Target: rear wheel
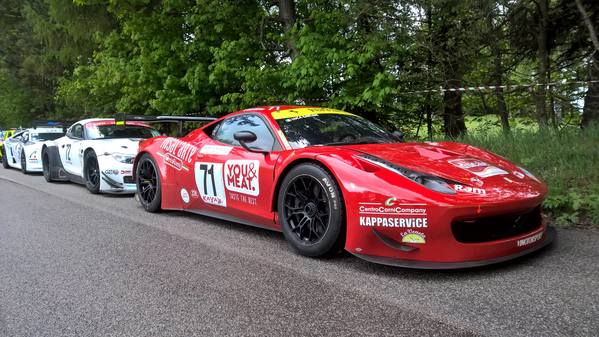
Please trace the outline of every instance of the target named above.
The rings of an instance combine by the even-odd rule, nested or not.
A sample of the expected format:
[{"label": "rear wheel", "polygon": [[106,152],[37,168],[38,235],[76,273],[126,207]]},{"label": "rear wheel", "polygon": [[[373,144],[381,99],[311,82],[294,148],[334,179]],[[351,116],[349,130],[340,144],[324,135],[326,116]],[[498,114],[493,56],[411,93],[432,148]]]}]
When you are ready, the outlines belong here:
[{"label": "rear wheel", "polygon": [[50,159],[48,154],[46,150],[42,151],[42,163],[43,175],[46,181],[49,182],[53,182],[50,171]]},{"label": "rear wheel", "polygon": [[24,150],[22,150],[21,153],[20,163],[21,165],[21,169],[24,174],[26,174],[28,173],[27,166],[27,160],[26,155]]},{"label": "rear wheel", "polygon": [[6,147],[3,147],[2,153],[3,151],[2,160],[2,164],[3,168],[8,169],[9,167],[8,161],[6,153]]},{"label": "rear wheel", "polygon": [[84,159],[84,176],[85,184],[87,188],[91,193],[96,194],[100,192],[100,171],[98,161],[94,151],[90,151],[85,154]]},{"label": "rear wheel", "polygon": [[142,154],[137,165],[136,174],[137,196],[139,201],[146,211],[152,212],[156,212],[160,210],[161,202],[161,186],[160,175],[155,162],[149,154]]},{"label": "rear wheel", "polygon": [[283,234],[289,243],[302,255],[316,257],[337,253],[343,247],[345,235],[344,230],[344,208],[339,188],[333,177],[321,166],[314,164],[301,164],[291,170],[284,179],[279,190],[278,201],[278,212]]}]

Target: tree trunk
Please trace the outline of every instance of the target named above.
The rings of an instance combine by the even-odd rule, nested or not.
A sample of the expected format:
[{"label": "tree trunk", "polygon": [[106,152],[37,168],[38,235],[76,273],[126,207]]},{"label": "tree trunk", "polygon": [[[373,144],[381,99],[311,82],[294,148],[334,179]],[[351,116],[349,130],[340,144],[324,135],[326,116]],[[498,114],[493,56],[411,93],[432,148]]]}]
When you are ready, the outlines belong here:
[{"label": "tree trunk", "polygon": [[502,55],[501,50],[499,45],[500,41],[496,41],[491,43],[491,47],[493,55],[494,63],[494,73],[493,73],[495,89],[495,95],[497,102],[497,114],[499,115],[503,131],[506,134],[510,133],[509,117],[503,92],[503,88],[500,87],[503,85],[503,72]]},{"label": "tree trunk", "polygon": [[[289,34],[295,24],[296,20],[295,0],[277,0],[276,3],[279,8],[279,20],[283,23],[285,34]],[[289,50],[293,59],[298,55],[297,47],[294,40],[290,36],[286,36],[286,43]]]},{"label": "tree trunk", "polygon": [[[432,46],[429,46],[427,53],[427,82],[426,105],[426,119],[428,139],[432,140],[433,133],[432,122],[432,115],[431,88],[431,79],[430,73],[433,66]],[[427,8],[427,25],[428,29],[429,41],[433,41],[430,37],[432,33],[432,6],[430,2]]]},{"label": "tree trunk", "polygon": [[[587,127],[592,124],[599,124],[599,83],[590,83],[584,100],[584,105],[581,126],[583,128]],[[599,54],[596,52],[592,62],[589,63],[590,71],[590,80],[599,80]]]},{"label": "tree trunk", "polygon": [[538,47],[537,45],[538,72],[539,86],[537,86],[536,94],[535,98],[537,118],[540,129],[546,129],[548,124],[548,120],[546,102],[546,86],[547,74],[549,70],[549,61],[548,38],[547,28],[548,22],[548,0],[539,0],[539,20],[537,36]]},{"label": "tree trunk", "polygon": [[494,67],[492,75],[492,80],[495,86],[495,97],[497,101],[497,113],[500,119],[503,131],[506,135],[510,133],[509,115],[508,113],[502,86],[504,73],[502,58],[501,44],[504,40],[503,28],[500,26],[496,27],[493,20],[498,15],[497,10],[493,4],[489,11],[492,15],[487,15],[487,23],[490,34],[488,37],[493,58],[493,65]]},{"label": "tree trunk", "polygon": [[[461,92],[457,91],[446,91],[443,96],[444,108],[444,129],[445,135],[451,138],[456,138],[466,134],[466,129],[462,107]],[[459,87],[461,82],[453,80],[450,87]]]},{"label": "tree trunk", "polygon": [[582,4],[581,0],[575,0],[578,9],[582,16],[589,33],[591,40],[595,48],[595,53],[599,53],[599,39],[596,32],[594,27],[591,21],[590,16]]}]

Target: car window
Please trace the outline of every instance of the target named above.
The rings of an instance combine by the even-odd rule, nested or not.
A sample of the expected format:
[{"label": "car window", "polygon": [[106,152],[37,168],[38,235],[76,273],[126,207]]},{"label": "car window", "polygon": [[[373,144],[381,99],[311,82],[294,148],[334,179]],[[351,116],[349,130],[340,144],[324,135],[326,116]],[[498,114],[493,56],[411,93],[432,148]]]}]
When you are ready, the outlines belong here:
[{"label": "car window", "polygon": [[83,138],[83,129],[81,124],[76,124],[70,129],[69,133],[71,137],[81,139]]},{"label": "car window", "polygon": [[381,127],[361,117],[353,115],[337,114],[318,114],[316,113],[311,115],[281,119],[276,120],[285,135],[291,147],[295,149],[309,146],[324,145],[336,145],[369,143],[389,143],[395,141],[390,134]]},{"label": "car window", "polygon": [[223,143],[230,144],[236,146],[240,146],[239,142],[234,139],[234,133],[241,131],[250,131],[256,134],[257,140],[251,143],[246,144],[251,148],[261,150],[272,151],[275,144],[275,140],[273,135],[267,125],[259,116],[251,114],[241,114],[223,120],[214,130],[212,134],[212,138]]},{"label": "car window", "polygon": [[16,140],[20,140],[18,141],[22,140],[22,138],[23,132],[19,132],[19,133],[14,134],[10,137],[12,137],[12,139]]}]

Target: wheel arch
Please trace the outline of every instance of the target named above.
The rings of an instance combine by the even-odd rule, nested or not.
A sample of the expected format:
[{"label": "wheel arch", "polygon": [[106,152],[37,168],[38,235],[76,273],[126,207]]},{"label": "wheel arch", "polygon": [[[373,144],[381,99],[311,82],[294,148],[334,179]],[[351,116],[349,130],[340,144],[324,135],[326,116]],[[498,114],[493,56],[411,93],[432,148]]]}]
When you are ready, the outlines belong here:
[{"label": "wheel arch", "polygon": [[275,185],[273,192],[271,206],[271,211],[277,213],[278,203],[278,196],[279,190],[283,181],[289,172],[294,168],[300,165],[308,163],[313,164],[319,166],[329,173],[338,185],[341,197],[341,201],[345,204],[345,199],[343,195],[344,191],[343,190],[342,185],[338,180],[337,176],[332,168],[323,161],[319,160],[315,158],[307,157],[299,158],[294,160],[287,164],[278,176]]}]

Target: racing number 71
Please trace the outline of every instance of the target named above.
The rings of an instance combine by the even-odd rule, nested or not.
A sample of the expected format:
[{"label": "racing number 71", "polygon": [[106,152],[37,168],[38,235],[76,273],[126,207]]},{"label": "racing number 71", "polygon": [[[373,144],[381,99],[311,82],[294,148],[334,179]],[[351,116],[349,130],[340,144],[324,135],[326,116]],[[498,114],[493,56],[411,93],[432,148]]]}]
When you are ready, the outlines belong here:
[{"label": "racing number 71", "polygon": [[199,167],[201,171],[203,171],[204,192],[205,195],[209,194],[208,193],[207,188],[208,190],[207,183],[207,176],[210,175],[211,179],[213,194],[215,196],[217,195],[215,183],[214,172],[214,165],[201,164]]}]

